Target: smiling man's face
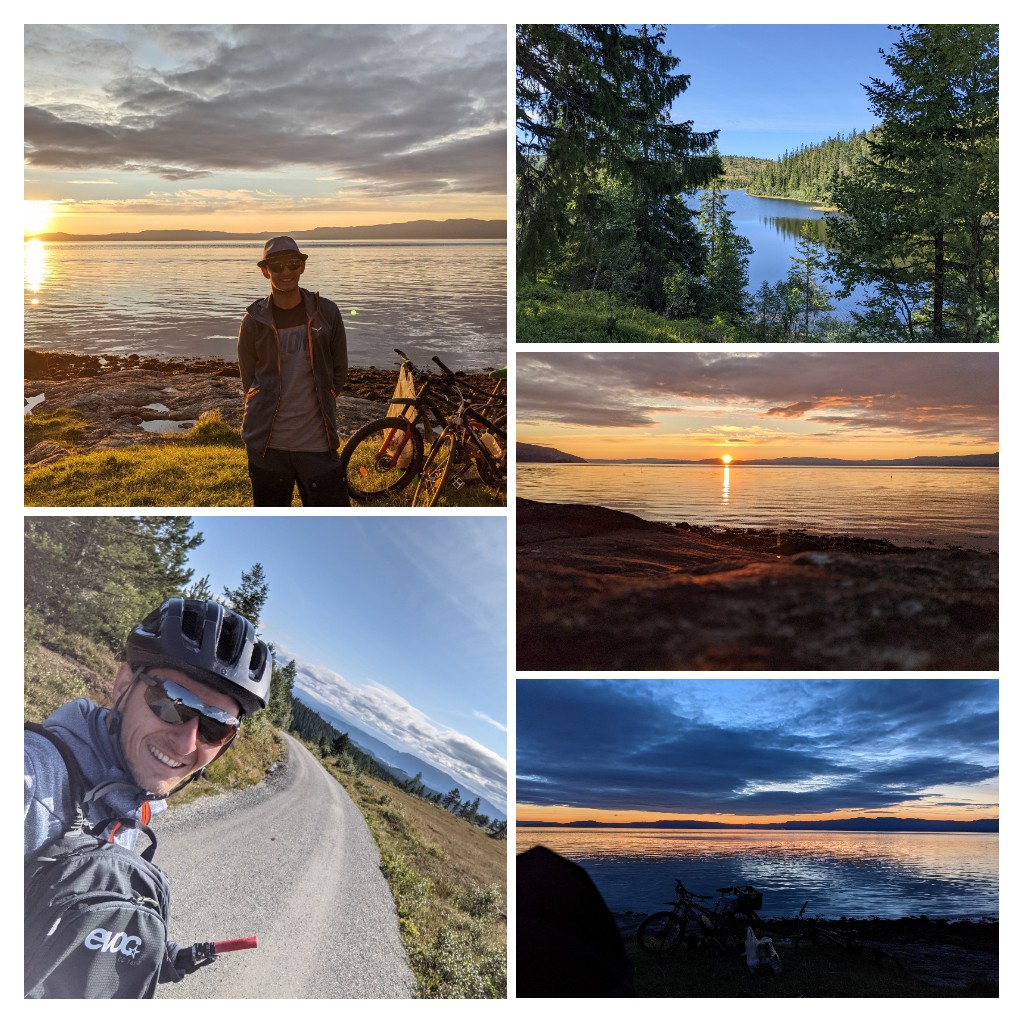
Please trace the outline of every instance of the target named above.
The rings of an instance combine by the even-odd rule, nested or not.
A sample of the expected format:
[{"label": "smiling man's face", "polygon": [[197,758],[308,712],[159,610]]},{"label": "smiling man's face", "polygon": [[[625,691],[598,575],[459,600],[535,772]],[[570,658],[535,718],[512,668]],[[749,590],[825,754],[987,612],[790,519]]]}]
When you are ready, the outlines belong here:
[{"label": "smiling man's face", "polygon": [[114,683],[114,700],[118,700],[127,688],[131,687],[121,706],[120,742],[131,774],[140,787],[158,796],[165,796],[186,778],[212,762],[221,751],[223,745],[206,743],[199,734],[197,718],[178,724],[164,722],[151,710],[145,700],[146,676],[174,681],[192,692],[202,703],[238,718],[241,708],[233,698],[210,687],[173,668],[147,668],[143,677],[133,686],[134,673],[130,665],[122,664]]}]

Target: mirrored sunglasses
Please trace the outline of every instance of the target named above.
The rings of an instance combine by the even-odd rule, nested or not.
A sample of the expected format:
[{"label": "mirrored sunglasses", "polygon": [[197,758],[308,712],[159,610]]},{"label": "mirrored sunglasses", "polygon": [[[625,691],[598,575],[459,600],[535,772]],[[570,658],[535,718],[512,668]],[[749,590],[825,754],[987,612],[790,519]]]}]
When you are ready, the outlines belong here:
[{"label": "mirrored sunglasses", "polygon": [[171,724],[184,724],[197,717],[199,735],[203,742],[210,745],[223,745],[236,734],[239,726],[239,719],[220,709],[206,705],[194,694],[186,688],[170,680],[156,680],[143,675],[146,684],[145,699],[152,712],[164,722]]},{"label": "mirrored sunglasses", "polygon": [[300,259],[291,259],[291,260],[271,262],[267,264],[267,269],[272,273],[281,273],[287,270],[288,271],[294,272],[300,269],[304,266],[304,261]]}]

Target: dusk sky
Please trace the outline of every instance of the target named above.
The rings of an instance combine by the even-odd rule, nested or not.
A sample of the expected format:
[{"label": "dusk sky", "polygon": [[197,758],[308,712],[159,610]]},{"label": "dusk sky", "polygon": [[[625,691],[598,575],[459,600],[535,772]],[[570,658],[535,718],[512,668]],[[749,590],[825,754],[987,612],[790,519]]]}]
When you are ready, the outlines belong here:
[{"label": "dusk sky", "polygon": [[551,446],[584,458],[673,458],[699,460],[730,455],[736,460],[804,456],[853,459],[874,459],[991,453],[998,450],[998,357],[996,353],[872,352],[639,352],[519,354],[517,365],[517,440]]},{"label": "dusk sky", "polygon": [[836,134],[868,129],[875,123],[862,85],[873,76],[885,80],[889,73],[878,51],[891,49],[899,34],[885,25],[674,25],[667,28],[666,48],[681,61],[676,72],[692,75],[689,89],[672,105],[673,122],[693,121],[695,131],[719,130],[718,147],[722,154],[776,158],[802,145],[814,144]]},{"label": "dusk sky", "polygon": [[272,517],[198,516],[193,519],[205,542],[189,558],[197,579],[208,574],[214,595],[239,584],[241,574],[258,561],[263,565],[270,590],[261,621],[260,634],[277,648],[281,659],[296,659],[299,699],[303,688],[371,734],[398,749],[419,756],[502,808],[507,797],[506,710],[506,518],[452,515],[441,517],[306,517],[301,520]]},{"label": "dusk sky", "polygon": [[889,816],[968,820],[998,816],[998,684],[995,680],[907,679],[833,680],[563,680],[521,679],[517,682],[517,819],[563,822],[575,820],[622,821],[688,818],[730,823],[865,816]]},{"label": "dusk sky", "polygon": [[163,228],[184,228],[263,232],[434,219],[506,217],[506,27],[502,25],[69,26],[28,24],[25,29],[25,199],[54,206],[28,206],[26,230],[95,233]]}]

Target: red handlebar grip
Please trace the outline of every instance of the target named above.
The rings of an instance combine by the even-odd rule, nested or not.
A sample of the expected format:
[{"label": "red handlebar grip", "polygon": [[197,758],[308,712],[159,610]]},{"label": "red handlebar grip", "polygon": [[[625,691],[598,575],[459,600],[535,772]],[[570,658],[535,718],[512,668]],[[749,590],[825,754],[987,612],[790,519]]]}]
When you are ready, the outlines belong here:
[{"label": "red handlebar grip", "polygon": [[257,948],[258,944],[256,935],[249,937],[213,942],[213,952],[217,954],[245,949]]}]

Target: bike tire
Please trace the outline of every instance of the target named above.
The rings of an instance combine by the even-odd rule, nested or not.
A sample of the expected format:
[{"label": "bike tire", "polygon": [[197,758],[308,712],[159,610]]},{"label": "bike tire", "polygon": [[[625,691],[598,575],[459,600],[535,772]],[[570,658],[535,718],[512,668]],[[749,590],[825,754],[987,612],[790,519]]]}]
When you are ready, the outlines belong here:
[{"label": "bike tire", "polygon": [[434,506],[449,474],[455,446],[455,438],[452,430],[445,430],[434,442],[423,464],[412,500],[412,507],[430,507]]},{"label": "bike tire", "polygon": [[637,931],[637,942],[641,949],[650,954],[661,955],[677,948],[685,936],[685,920],[673,912],[660,911],[650,915],[641,923]]},{"label": "bike tire", "polygon": [[[352,434],[341,452],[340,459],[350,495],[357,500],[364,502],[400,491],[412,482],[423,464],[423,440],[420,434],[405,417],[387,417],[369,422]],[[399,455],[397,464],[389,464],[392,460],[380,455],[385,446]]]}]

